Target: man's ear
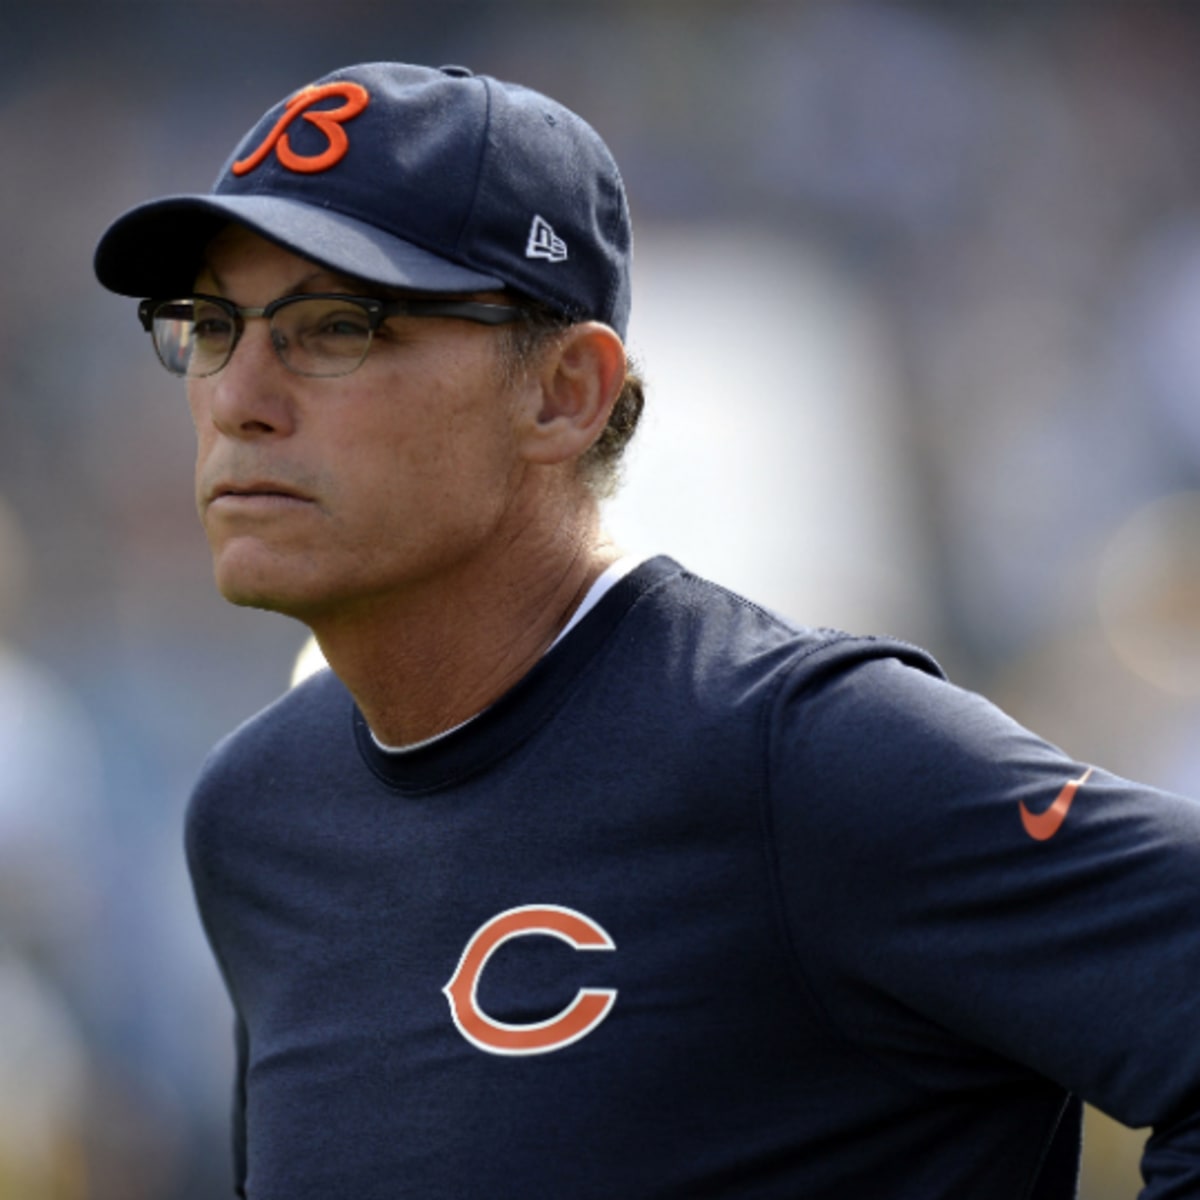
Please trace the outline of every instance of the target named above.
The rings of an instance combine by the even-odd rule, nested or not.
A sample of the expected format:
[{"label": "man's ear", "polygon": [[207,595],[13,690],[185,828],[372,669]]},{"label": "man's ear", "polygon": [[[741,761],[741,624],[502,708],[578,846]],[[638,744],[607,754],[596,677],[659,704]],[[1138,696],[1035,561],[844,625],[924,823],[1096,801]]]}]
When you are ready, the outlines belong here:
[{"label": "man's ear", "polygon": [[625,379],[627,364],[623,343],[613,329],[599,322],[583,322],[571,326],[551,344],[535,372],[536,394],[530,396],[530,421],[523,432],[522,447],[527,461],[548,465],[574,460],[582,456],[602,434]]}]

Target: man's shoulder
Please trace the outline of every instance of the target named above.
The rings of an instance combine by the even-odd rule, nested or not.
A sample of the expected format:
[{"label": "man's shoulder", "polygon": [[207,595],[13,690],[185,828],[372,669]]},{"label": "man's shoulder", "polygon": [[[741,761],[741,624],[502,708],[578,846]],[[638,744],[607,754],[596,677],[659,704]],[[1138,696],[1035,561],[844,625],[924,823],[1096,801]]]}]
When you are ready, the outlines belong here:
[{"label": "man's shoulder", "polygon": [[211,751],[202,770],[200,782],[229,770],[242,770],[248,762],[264,763],[279,757],[294,761],[301,750],[316,751],[331,737],[348,736],[351,726],[352,701],[343,685],[326,667],[291,688],[224,737]]},{"label": "man's shoulder", "polygon": [[756,672],[774,674],[778,672],[826,677],[870,661],[893,659],[929,675],[942,676],[941,667],[923,648],[888,634],[858,633],[831,626],[809,624],[764,605],[737,590],[694,573],[665,558],[654,560],[654,584],[646,588],[646,597],[657,596],[657,609],[668,639],[726,671],[738,663],[753,665]]}]

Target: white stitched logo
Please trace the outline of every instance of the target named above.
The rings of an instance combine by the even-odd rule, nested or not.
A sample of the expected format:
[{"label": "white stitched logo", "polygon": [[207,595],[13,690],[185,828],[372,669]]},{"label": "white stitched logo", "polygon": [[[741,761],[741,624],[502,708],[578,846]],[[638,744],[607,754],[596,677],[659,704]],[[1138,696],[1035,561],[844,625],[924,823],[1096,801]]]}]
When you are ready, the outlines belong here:
[{"label": "white stitched logo", "polygon": [[568,257],[566,244],[558,237],[550,224],[541,215],[535,215],[530,230],[525,253],[527,258],[537,258],[555,262],[565,261]]}]

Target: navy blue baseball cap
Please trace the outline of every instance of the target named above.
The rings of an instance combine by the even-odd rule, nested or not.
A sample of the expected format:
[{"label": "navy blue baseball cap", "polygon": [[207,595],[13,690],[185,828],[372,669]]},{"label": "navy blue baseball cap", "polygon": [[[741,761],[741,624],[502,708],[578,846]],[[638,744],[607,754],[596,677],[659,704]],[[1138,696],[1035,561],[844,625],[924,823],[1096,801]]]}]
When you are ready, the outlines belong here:
[{"label": "navy blue baseball cap", "polygon": [[99,241],[93,266],[102,285],[119,294],[163,299],[191,292],[208,241],[231,220],[335,272],[387,287],[435,294],[514,289],[573,319],[600,319],[625,337],[629,314],[632,237],[627,202],[618,168],[600,136],[576,114],[536,91],[451,66],[439,69],[395,63],[370,63],[337,70],[273,106],[249,131],[226,162],[209,194],[168,196],[137,206],[115,220]]}]

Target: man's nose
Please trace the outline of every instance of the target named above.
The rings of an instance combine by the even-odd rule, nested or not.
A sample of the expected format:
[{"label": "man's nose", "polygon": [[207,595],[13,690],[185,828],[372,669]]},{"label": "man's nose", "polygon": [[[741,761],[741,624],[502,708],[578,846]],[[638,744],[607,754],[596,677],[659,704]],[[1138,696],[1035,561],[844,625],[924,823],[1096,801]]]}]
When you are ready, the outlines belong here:
[{"label": "man's nose", "polygon": [[261,318],[248,318],[227,364],[214,375],[193,383],[207,385],[204,389],[193,387],[195,393],[207,392],[209,413],[213,424],[228,436],[241,438],[289,434],[295,427],[294,388],[299,379],[285,368],[275,347],[269,322]]}]

